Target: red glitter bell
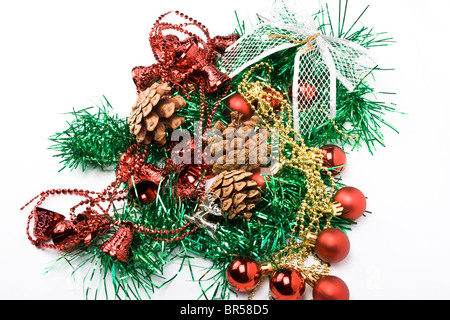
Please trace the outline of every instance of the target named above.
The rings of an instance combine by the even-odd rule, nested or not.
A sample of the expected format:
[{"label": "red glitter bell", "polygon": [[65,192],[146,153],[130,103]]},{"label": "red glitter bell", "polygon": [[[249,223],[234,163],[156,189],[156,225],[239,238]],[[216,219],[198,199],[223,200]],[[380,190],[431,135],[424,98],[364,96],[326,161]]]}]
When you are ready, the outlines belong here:
[{"label": "red glitter bell", "polygon": [[71,220],[65,220],[58,223],[53,230],[51,235],[54,245],[58,246],[58,250],[59,249],[63,251],[68,251],[80,244],[76,227]]},{"label": "red glitter bell", "polygon": [[127,262],[130,258],[130,250],[134,235],[133,227],[130,223],[126,226],[118,229],[113,236],[102,245],[101,248],[102,251],[108,254],[112,257],[122,262]]},{"label": "red glitter bell", "polygon": [[36,238],[40,240],[44,240],[45,241],[50,239],[54,228],[59,222],[65,220],[64,216],[58,213],[45,209],[37,207],[34,212],[34,217],[35,221],[33,233]]},{"label": "red glitter bell", "polygon": [[88,244],[95,240],[98,237],[107,233],[110,229],[112,225],[111,221],[109,220],[107,216],[102,214],[97,214],[94,210],[88,209],[83,213],[78,215],[75,222],[73,222],[76,226],[79,239],[85,244]]}]

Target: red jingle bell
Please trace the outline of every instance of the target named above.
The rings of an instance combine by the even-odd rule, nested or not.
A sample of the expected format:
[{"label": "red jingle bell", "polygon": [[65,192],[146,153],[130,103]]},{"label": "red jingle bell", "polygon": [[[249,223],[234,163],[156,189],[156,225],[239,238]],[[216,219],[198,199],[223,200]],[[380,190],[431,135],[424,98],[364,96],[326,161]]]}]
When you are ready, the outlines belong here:
[{"label": "red jingle bell", "polygon": [[132,224],[129,224],[124,227],[118,229],[114,235],[101,246],[101,250],[109,255],[114,258],[122,262],[128,262],[131,255],[130,250],[134,235],[133,226]]},{"label": "red jingle bell", "polygon": [[323,156],[323,165],[331,170],[332,176],[336,176],[343,172],[347,163],[347,158],[344,150],[337,146],[333,145],[327,145],[321,148]]},{"label": "red jingle bell", "polygon": [[34,231],[33,233],[36,238],[42,240],[49,240],[53,231],[55,227],[59,222],[64,220],[65,218],[64,216],[58,213],[45,209],[37,207],[34,212],[35,223],[34,227]]},{"label": "red jingle bell", "polygon": [[253,290],[258,284],[261,278],[262,274],[261,266],[253,260],[248,258],[241,257],[233,260],[227,268],[226,273],[226,278],[230,286],[236,290],[240,292],[245,292]]},{"label": "red jingle bell", "polygon": [[242,114],[246,117],[251,117],[253,114],[253,110],[252,108],[243,97],[243,96],[238,93],[235,93],[228,98],[226,102],[228,106],[232,111],[236,111]]},{"label": "red jingle bell", "polygon": [[318,257],[324,261],[330,263],[336,263],[344,260],[347,256],[350,250],[350,242],[347,235],[339,229],[335,228],[326,229],[319,233],[315,245],[315,252]]},{"label": "red jingle bell", "polygon": [[333,276],[325,276],[316,282],[313,288],[313,300],[350,300],[350,295],[348,287],[345,282],[341,279],[337,277]]},{"label": "red jingle bell", "polygon": [[77,235],[77,230],[75,226],[72,221],[68,220],[63,220],[58,223],[55,227],[52,232],[52,239],[54,244],[64,251],[65,249],[69,250],[74,247],[78,245],[80,242]]},{"label": "red jingle bell", "polygon": [[344,187],[337,192],[333,200],[334,202],[338,202],[341,206],[344,211],[340,217],[347,220],[356,220],[360,218],[364,214],[366,210],[367,204],[365,196],[359,189],[352,187]]},{"label": "red jingle bell", "polygon": [[270,284],[270,290],[273,298],[277,300],[300,300],[305,290],[305,281],[301,274],[295,270],[287,269],[282,269],[275,273],[272,277]]}]

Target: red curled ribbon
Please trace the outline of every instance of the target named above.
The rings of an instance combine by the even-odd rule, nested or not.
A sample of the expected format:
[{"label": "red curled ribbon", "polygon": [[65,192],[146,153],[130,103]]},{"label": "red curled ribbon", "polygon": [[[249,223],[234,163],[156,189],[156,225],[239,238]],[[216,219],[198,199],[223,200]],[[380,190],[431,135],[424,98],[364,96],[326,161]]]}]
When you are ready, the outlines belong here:
[{"label": "red curled ribbon", "polygon": [[[149,41],[156,63],[148,67],[140,66],[134,68],[132,72],[133,80],[137,88],[138,93],[145,90],[158,80],[171,83],[171,84],[185,90],[188,85],[199,85],[208,93],[212,93],[216,91],[226,82],[231,79],[227,75],[223,73],[216,68],[215,64],[220,54],[224,52],[226,48],[235,42],[239,37],[236,33],[228,36],[217,36],[211,39],[208,29],[203,25],[197,21],[177,11],[171,11],[160,16],[156,21],[150,33]],[[162,21],[171,13],[175,13],[188,22],[178,24],[174,24]],[[201,32],[205,38],[205,40],[187,29],[192,26],[197,27]],[[173,32],[187,37],[182,40]],[[163,32],[172,31],[171,33],[164,35]]]}]

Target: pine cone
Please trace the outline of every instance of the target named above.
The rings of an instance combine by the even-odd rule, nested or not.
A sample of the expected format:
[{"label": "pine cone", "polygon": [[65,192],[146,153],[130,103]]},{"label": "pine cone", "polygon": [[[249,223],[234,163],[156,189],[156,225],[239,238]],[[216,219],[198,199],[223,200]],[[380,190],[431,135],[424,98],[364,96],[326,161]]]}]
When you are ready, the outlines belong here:
[{"label": "pine cone", "polygon": [[255,208],[256,204],[261,200],[261,190],[256,182],[250,179],[252,173],[241,170],[234,170],[229,172],[222,172],[217,179],[208,190],[207,193],[212,193],[218,196],[221,200],[221,207],[223,216],[232,219],[238,215],[249,221],[252,216],[251,210]]},{"label": "pine cone", "polygon": [[215,125],[213,129],[222,132],[222,137],[214,136],[207,142],[210,149],[210,154],[217,159],[211,161],[212,171],[216,174],[226,171],[237,170],[253,171],[268,164],[271,153],[271,146],[267,143],[270,137],[268,131],[263,128],[256,129],[260,122],[258,116],[254,116],[244,122],[243,115],[237,112],[232,112],[231,115],[232,122],[228,127],[219,120]]},{"label": "pine cone", "polygon": [[130,132],[135,135],[138,143],[142,143],[149,144],[153,141],[158,144],[163,145],[167,142],[166,137],[166,129],[176,130],[185,122],[185,118],[174,115],[175,112],[186,106],[186,102],[181,96],[171,97],[170,95],[171,87],[166,83],[160,84],[156,82],[139,95],[135,104],[133,105],[131,114],[128,120],[130,127]]}]

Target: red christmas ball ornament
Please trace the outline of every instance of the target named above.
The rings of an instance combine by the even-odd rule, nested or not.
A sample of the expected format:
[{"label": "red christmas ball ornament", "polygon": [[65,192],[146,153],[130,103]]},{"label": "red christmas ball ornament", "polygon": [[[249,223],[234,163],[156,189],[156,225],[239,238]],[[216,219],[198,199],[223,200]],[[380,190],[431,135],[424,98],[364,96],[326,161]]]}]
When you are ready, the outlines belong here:
[{"label": "red christmas ball ornament", "polygon": [[226,278],[230,286],[236,290],[240,292],[245,292],[253,290],[258,284],[261,278],[262,274],[261,266],[258,263],[251,259],[243,257],[240,257],[232,261],[227,268],[226,273]]},{"label": "red christmas ball ornament", "polygon": [[258,170],[253,171],[253,175],[249,178],[255,181],[261,188],[265,189],[266,187],[266,181],[270,181],[270,178],[267,176],[263,176],[261,173],[261,169],[256,169]]},{"label": "red christmas ball ornament", "polygon": [[324,166],[330,169],[333,176],[337,176],[345,170],[345,166],[347,163],[347,158],[344,150],[337,146],[333,145],[327,145],[321,148],[323,156],[323,162]]},{"label": "red christmas ball ornament", "polygon": [[277,300],[299,300],[302,296],[305,290],[305,281],[301,274],[295,270],[287,269],[281,269],[274,274],[271,279],[270,284],[270,290],[273,298]]},{"label": "red christmas ball ornament", "polygon": [[313,288],[313,300],[350,300],[350,295],[348,287],[345,282],[341,279],[335,276],[325,276],[316,282]]},{"label": "red christmas ball ornament", "polygon": [[299,98],[301,101],[306,102],[308,101],[313,100],[316,94],[317,90],[314,86],[309,83],[305,81],[304,81],[300,83],[298,88]]},{"label": "red christmas ball ornament", "polygon": [[338,229],[334,228],[326,229],[319,233],[315,246],[315,251],[318,257],[324,261],[330,263],[336,263],[344,260],[347,256],[350,250],[350,242],[347,235],[342,231]]},{"label": "red christmas ball ornament", "polygon": [[233,111],[236,111],[242,114],[247,117],[251,117],[253,115],[253,111],[252,108],[242,96],[238,93],[231,95],[227,100],[227,104],[229,108]]},{"label": "red christmas ball ornament", "polygon": [[358,189],[353,187],[344,187],[337,192],[335,196],[333,201],[339,203],[344,211],[340,217],[347,220],[356,220],[360,218],[366,211],[367,203],[365,195]]},{"label": "red christmas ball ornament", "polygon": [[130,187],[130,192],[129,194],[132,199],[137,199],[140,204],[143,205],[147,205],[151,203],[156,200],[156,198],[158,190],[158,185],[155,183],[147,180],[143,180],[135,185]]}]

